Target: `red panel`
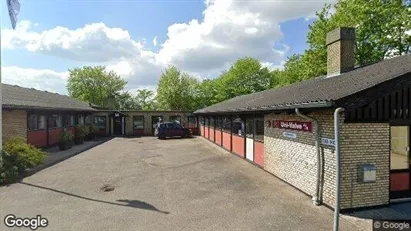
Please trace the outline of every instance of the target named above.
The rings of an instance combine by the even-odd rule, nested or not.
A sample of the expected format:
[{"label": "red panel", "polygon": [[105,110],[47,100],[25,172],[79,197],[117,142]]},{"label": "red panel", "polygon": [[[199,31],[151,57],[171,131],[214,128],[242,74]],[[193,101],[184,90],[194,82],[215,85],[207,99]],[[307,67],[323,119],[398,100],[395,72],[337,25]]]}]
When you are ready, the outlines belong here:
[{"label": "red panel", "polygon": [[204,126],[201,126],[200,124],[200,135],[204,137]]},{"label": "red panel", "polygon": [[229,133],[223,132],[222,131],[223,137],[223,147],[226,148],[226,149],[231,151],[231,135]]},{"label": "red panel", "polygon": [[134,129],[133,134],[135,136],[144,136],[144,129]]},{"label": "red panel", "polygon": [[107,136],[107,132],[105,128],[101,128],[103,129],[99,129],[97,133],[98,136]]},{"label": "red panel", "polygon": [[390,191],[396,191],[409,190],[410,188],[410,178],[409,173],[390,173],[391,185]]},{"label": "red panel", "polygon": [[59,140],[61,132],[62,132],[62,128],[56,128],[49,130],[49,146],[57,144]]},{"label": "red panel", "polygon": [[205,127],[205,138],[207,138],[208,140],[209,136],[209,131],[208,127]]},{"label": "red panel", "polygon": [[244,157],[244,137],[241,137],[233,135],[232,137],[233,141],[233,149],[232,151],[236,154],[241,156]]},{"label": "red panel", "polygon": [[260,142],[254,141],[254,162],[259,165],[263,167],[264,165],[264,143]]},{"label": "red panel", "polygon": [[221,140],[222,135],[222,131],[220,130],[216,130],[215,135],[215,140],[216,144],[221,145],[222,145]]},{"label": "red panel", "polygon": [[46,147],[47,145],[47,134],[46,130],[39,130],[37,131],[28,131],[28,143],[29,143],[37,147]]},{"label": "red panel", "polygon": [[210,139],[212,141],[214,141],[215,137],[214,133],[214,129],[210,128],[209,140]]}]

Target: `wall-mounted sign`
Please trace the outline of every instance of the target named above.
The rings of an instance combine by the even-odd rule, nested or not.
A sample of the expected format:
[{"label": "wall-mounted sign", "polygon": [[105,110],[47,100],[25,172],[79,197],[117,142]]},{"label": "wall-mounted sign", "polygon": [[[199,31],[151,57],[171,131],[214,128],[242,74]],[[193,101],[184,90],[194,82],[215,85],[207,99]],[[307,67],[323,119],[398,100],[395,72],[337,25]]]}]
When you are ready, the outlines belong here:
[{"label": "wall-mounted sign", "polygon": [[294,139],[297,138],[297,134],[296,133],[288,132],[283,132],[283,136],[285,137]]},{"label": "wall-mounted sign", "polygon": [[335,146],[335,140],[333,139],[325,138],[321,138],[321,143],[324,145]]},{"label": "wall-mounted sign", "polygon": [[119,113],[115,113],[115,117],[119,117]]},{"label": "wall-mounted sign", "polygon": [[308,132],[312,132],[312,122],[307,122],[293,121],[275,120],[273,122],[273,127],[283,129],[295,130],[300,131]]}]

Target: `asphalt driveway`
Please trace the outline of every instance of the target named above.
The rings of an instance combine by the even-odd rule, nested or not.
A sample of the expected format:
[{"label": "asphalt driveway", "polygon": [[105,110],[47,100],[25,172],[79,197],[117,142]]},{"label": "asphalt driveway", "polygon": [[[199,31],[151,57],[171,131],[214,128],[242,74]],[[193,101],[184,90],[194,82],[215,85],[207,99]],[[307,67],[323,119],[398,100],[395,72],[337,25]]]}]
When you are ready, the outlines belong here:
[{"label": "asphalt driveway", "polygon": [[[45,230],[332,230],[333,212],[323,206],[318,207],[311,204],[310,198],[257,167],[228,153],[201,138],[157,140],[151,136],[141,138],[116,138],[26,178],[22,182],[0,188],[0,213],[1,221],[0,230],[6,230],[3,220],[7,214],[13,214],[19,217],[33,217],[40,215],[48,219],[49,225]],[[341,230],[371,230],[364,223],[344,218],[341,221]]]}]

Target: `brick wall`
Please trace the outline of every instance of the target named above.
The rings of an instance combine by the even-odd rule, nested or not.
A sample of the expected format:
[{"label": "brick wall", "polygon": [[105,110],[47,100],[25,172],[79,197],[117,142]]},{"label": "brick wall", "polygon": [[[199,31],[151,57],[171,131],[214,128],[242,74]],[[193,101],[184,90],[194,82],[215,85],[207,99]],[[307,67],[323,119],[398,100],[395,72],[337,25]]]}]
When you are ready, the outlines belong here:
[{"label": "brick wall", "polygon": [[[341,209],[387,204],[389,201],[389,125],[377,123],[359,124],[349,124],[343,123],[341,129],[341,172],[342,176]],[[264,168],[280,178],[310,195],[314,195],[315,189],[317,164],[316,159],[315,138],[314,133],[291,131],[297,135],[296,139],[288,138],[283,136],[284,129],[265,127],[264,152]],[[323,202],[330,205],[334,205],[335,199],[335,158],[334,147],[320,144],[323,162],[324,178],[322,194]],[[321,138],[334,138],[333,119],[333,111],[318,112],[309,114],[319,120],[319,132]],[[359,183],[358,176],[358,166],[363,163],[369,163],[376,164],[377,170],[377,181],[373,183]],[[298,116],[282,114],[276,115],[270,114],[265,116],[265,120],[280,120],[307,121]]]},{"label": "brick wall", "polygon": [[25,111],[19,110],[3,110],[2,118],[3,118],[2,124],[3,138],[3,142],[7,141],[8,140],[17,136],[24,137],[22,138],[27,139],[27,114]]}]

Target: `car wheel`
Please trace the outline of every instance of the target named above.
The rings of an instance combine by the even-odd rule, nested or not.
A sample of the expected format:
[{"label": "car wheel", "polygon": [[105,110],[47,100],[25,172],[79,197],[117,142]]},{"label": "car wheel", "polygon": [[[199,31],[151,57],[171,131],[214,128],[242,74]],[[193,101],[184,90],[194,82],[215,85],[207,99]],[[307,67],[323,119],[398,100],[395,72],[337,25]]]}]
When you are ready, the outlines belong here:
[{"label": "car wheel", "polygon": [[159,137],[159,139],[166,139],[166,138],[165,134],[160,134]]}]

